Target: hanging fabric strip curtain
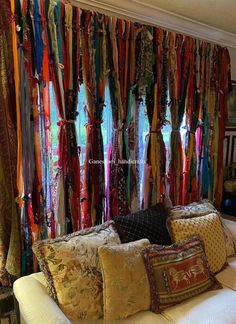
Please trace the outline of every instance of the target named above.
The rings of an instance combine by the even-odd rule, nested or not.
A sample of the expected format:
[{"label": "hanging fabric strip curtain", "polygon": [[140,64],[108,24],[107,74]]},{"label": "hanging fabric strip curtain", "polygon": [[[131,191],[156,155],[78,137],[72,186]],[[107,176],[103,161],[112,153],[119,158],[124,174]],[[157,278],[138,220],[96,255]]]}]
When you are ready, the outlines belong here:
[{"label": "hanging fabric strip curtain", "polygon": [[104,216],[105,184],[104,162],[103,139],[101,130],[103,107],[104,109],[105,84],[105,80],[107,71],[105,34],[106,26],[108,21],[105,16],[87,11],[84,11],[81,17],[81,22],[85,28],[81,28],[81,43],[83,54],[83,80],[85,87],[88,107],[86,107],[88,120],[86,127],[86,143],[85,172],[81,206],[83,214],[82,217],[82,223],[83,227],[88,227],[101,224]]},{"label": "hanging fabric strip curtain", "polygon": [[[143,208],[146,208],[159,202],[163,202],[165,195],[165,179],[166,157],[165,146],[161,130],[165,122],[166,115],[167,95],[167,32],[160,29],[153,29],[153,46],[154,54],[153,75],[152,83],[149,87],[147,95],[147,112],[150,125],[150,130],[147,138],[146,157],[146,161],[144,177]],[[148,41],[151,41],[150,36]]]},{"label": "hanging fabric strip curtain", "polygon": [[[15,19],[10,21],[12,27],[11,46],[13,50],[17,147],[16,178],[11,170],[18,192],[17,200],[21,217],[22,275],[37,270],[37,264],[33,258],[31,247],[34,241],[46,238],[52,238],[103,222],[139,209],[148,207],[158,202],[166,202],[169,197],[173,205],[187,203],[208,196],[219,208],[221,200],[223,177],[223,143],[227,114],[227,96],[230,89],[230,58],[226,48],[155,27],[129,21],[82,9],[67,2],[50,0],[12,0],[11,15],[15,14]],[[77,144],[76,120],[80,120],[80,113],[77,109],[81,83],[85,89],[87,118],[85,160],[81,179],[80,150]],[[112,140],[106,152],[104,150],[102,130],[104,113],[110,108],[112,113]],[[52,131],[58,127],[57,170],[56,180],[52,177],[55,154],[52,145]],[[139,119],[140,111],[148,117],[149,134],[139,134]],[[57,125],[52,123],[52,97],[55,98],[58,119]],[[139,146],[139,137],[145,139],[145,155],[140,157]],[[110,105],[104,107],[106,86],[110,94]],[[132,160],[145,159],[145,164],[135,165]],[[171,124],[171,133],[166,135],[164,127]],[[143,183],[140,183],[140,173],[144,174]]]},{"label": "hanging fabric strip curtain", "polygon": [[[18,200],[21,211],[22,260],[21,269],[23,275],[37,270],[37,264],[33,258],[31,247],[34,241],[63,234],[72,232],[81,228],[80,205],[80,172],[78,151],[76,139],[75,123],[79,82],[80,60],[80,38],[78,33],[80,22],[80,9],[70,5],[56,4],[51,1],[38,1],[34,3],[24,0],[17,2],[16,9],[17,29],[13,26],[18,35],[18,53],[14,62],[19,72],[15,78],[16,88],[19,92],[19,108],[20,112],[17,116],[18,133],[22,139],[20,145],[17,173],[19,195]],[[52,159],[50,109],[50,98],[49,85],[51,81],[53,84],[59,119],[57,123],[59,130],[58,168],[56,201],[52,200]]]},{"label": "hanging fabric strip curtain", "polygon": [[120,215],[124,215],[128,213],[127,189],[126,185],[127,171],[127,165],[121,161],[127,161],[124,139],[127,103],[127,99],[129,92],[129,88],[128,69],[130,65],[130,57],[129,53],[130,47],[130,22],[114,18],[109,18],[107,37],[107,43],[109,63],[109,86],[111,101],[113,123],[112,144],[108,161],[110,161],[108,190],[107,195],[107,201],[108,213],[107,218],[108,220]]},{"label": "hanging fabric strip curtain", "polygon": [[[128,162],[126,168],[127,166],[126,186],[127,204],[130,212],[135,212],[140,209],[140,201],[141,189],[139,184],[141,179],[140,180],[139,164],[136,162],[141,159],[139,153],[139,137],[140,133],[139,124],[139,118],[142,100],[139,94],[139,88],[142,88],[146,86],[146,79],[148,59],[146,59],[149,52],[143,52],[144,46],[139,46],[140,42],[140,36],[141,32],[145,32],[146,28],[141,26],[138,24],[130,24],[130,30],[129,61],[130,63],[128,69],[127,108],[124,129],[125,127],[124,139],[125,154]],[[140,61],[142,55],[144,65],[142,65]],[[142,54],[139,51],[141,48]]]},{"label": "hanging fabric strip curtain", "polygon": [[216,64],[219,70],[219,78],[215,80],[217,88],[217,92],[219,103],[219,109],[218,113],[219,123],[219,134],[218,149],[217,172],[215,175],[216,180],[215,195],[214,193],[216,207],[220,209],[220,204],[222,199],[223,177],[224,166],[223,165],[223,145],[225,133],[225,129],[228,115],[227,114],[227,95],[229,91],[230,80],[229,69],[229,65],[230,59],[228,49],[217,46],[217,57]]},{"label": "hanging fabric strip curtain", "polygon": [[[17,58],[17,52],[14,52],[13,46],[8,45],[16,40],[13,28],[15,24],[10,5],[10,2],[2,0],[0,2],[1,11],[0,20],[0,72],[1,76],[0,81],[0,112],[1,116],[0,131],[0,144],[1,148],[0,153],[0,239],[0,286],[5,285],[10,285],[13,278],[20,276],[20,258],[21,254],[20,247],[20,243],[19,216],[17,212],[17,206],[15,200],[17,193],[17,184],[16,179],[17,169],[16,165],[17,159],[17,131],[16,114],[15,99],[17,94],[15,90],[14,71],[12,61]],[[14,10],[14,4],[12,4],[12,10]]]},{"label": "hanging fabric strip curtain", "polygon": [[80,21],[80,9],[73,7],[69,4],[57,3],[49,0],[48,7],[48,24],[50,44],[51,72],[58,112],[59,120],[57,124],[59,128],[58,167],[58,178],[55,209],[55,215],[56,235],[61,235],[75,231],[81,228],[80,191],[80,169],[77,144],[75,126],[75,122],[77,115],[77,106],[79,83],[80,61],[80,35],[79,31]]},{"label": "hanging fabric strip curtain", "polygon": [[186,80],[188,76],[188,63],[185,59],[186,42],[185,43],[182,35],[176,35],[172,33],[169,36],[169,53],[168,57],[169,61],[169,79],[170,85],[169,89],[170,97],[171,124],[172,128],[170,139],[170,158],[169,171],[170,199],[174,205],[181,204],[183,203],[183,150],[180,130],[183,120],[185,110],[186,90]]}]

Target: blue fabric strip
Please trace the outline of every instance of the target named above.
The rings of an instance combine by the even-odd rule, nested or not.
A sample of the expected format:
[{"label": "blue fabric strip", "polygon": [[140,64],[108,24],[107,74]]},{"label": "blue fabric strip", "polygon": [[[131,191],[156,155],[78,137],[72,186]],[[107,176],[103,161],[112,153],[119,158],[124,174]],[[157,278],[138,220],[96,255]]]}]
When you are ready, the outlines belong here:
[{"label": "blue fabric strip", "polygon": [[41,29],[41,17],[39,9],[39,5],[38,0],[35,0],[34,3],[34,7],[33,11],[34,19],[35,39],[36,58],[36,65],[37,73],[40,74],[41,72],[42,66],[42,62],[43,44],[41,34],[42,34]]}]

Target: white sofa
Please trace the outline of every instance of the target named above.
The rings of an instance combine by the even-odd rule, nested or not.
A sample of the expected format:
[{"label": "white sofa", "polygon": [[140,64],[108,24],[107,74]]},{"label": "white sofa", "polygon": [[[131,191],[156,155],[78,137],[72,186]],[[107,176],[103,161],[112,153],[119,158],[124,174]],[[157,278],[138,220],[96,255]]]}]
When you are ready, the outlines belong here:
[{"label": "white sofa", "polygon": [[[155,314],[150,311],[143,311],[125,319],[113,322],[111,323],[126,324],[163,324],[167,323],[190,324],[236,324],[236,257],[232,257],[228,259],[229,266],[216,276],[218,280],[222,283],[223,289],[207,292],[168,309],[161,314]],[[14,293],[19,305],[21,324],[67,324],[72,323],[66,317],[55,302],[48,294],[46,288],[46,281],[42,273],[38,273],[19,278],[14,284]],[[236,239],[236,222],[229,220],[224,221],[229,228]],[[78,321],[73,323],[89,324],[104,323],[103,319],[95,321]]]}]

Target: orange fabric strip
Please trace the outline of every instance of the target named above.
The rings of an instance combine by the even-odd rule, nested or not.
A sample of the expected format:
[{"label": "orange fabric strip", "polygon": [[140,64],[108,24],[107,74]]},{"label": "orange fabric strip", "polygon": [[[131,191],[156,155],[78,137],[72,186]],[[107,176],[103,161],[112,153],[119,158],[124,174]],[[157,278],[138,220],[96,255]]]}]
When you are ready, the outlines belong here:
[{"label": "orange fabric strip", "polygon": [[[17,127],[17,185],[19,197],[21,198],[23,193],[23,188],[22,167],[22,135],[21,128],[20,107],[20,103],[19,84],[18,53],[17,44],[16,25],[15,20],[12,20],[12,37],[13,55],[14,73],[16,101],[16,105]],[[11,0],[11,10],[14,15],[15,9],[15,4],[14,0]]]}]

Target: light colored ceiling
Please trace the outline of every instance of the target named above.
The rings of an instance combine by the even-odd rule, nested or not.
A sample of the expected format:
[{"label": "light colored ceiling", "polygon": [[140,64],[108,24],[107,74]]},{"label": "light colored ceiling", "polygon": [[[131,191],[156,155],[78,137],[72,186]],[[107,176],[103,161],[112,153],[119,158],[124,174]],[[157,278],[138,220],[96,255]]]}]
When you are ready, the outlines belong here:
[{"label": "light colored ceiling", "polygon": [[236,0],[138,0],[137,2],[145,4],[165,10],[188,18],[217,28],[231,33],[236,34]]}]

